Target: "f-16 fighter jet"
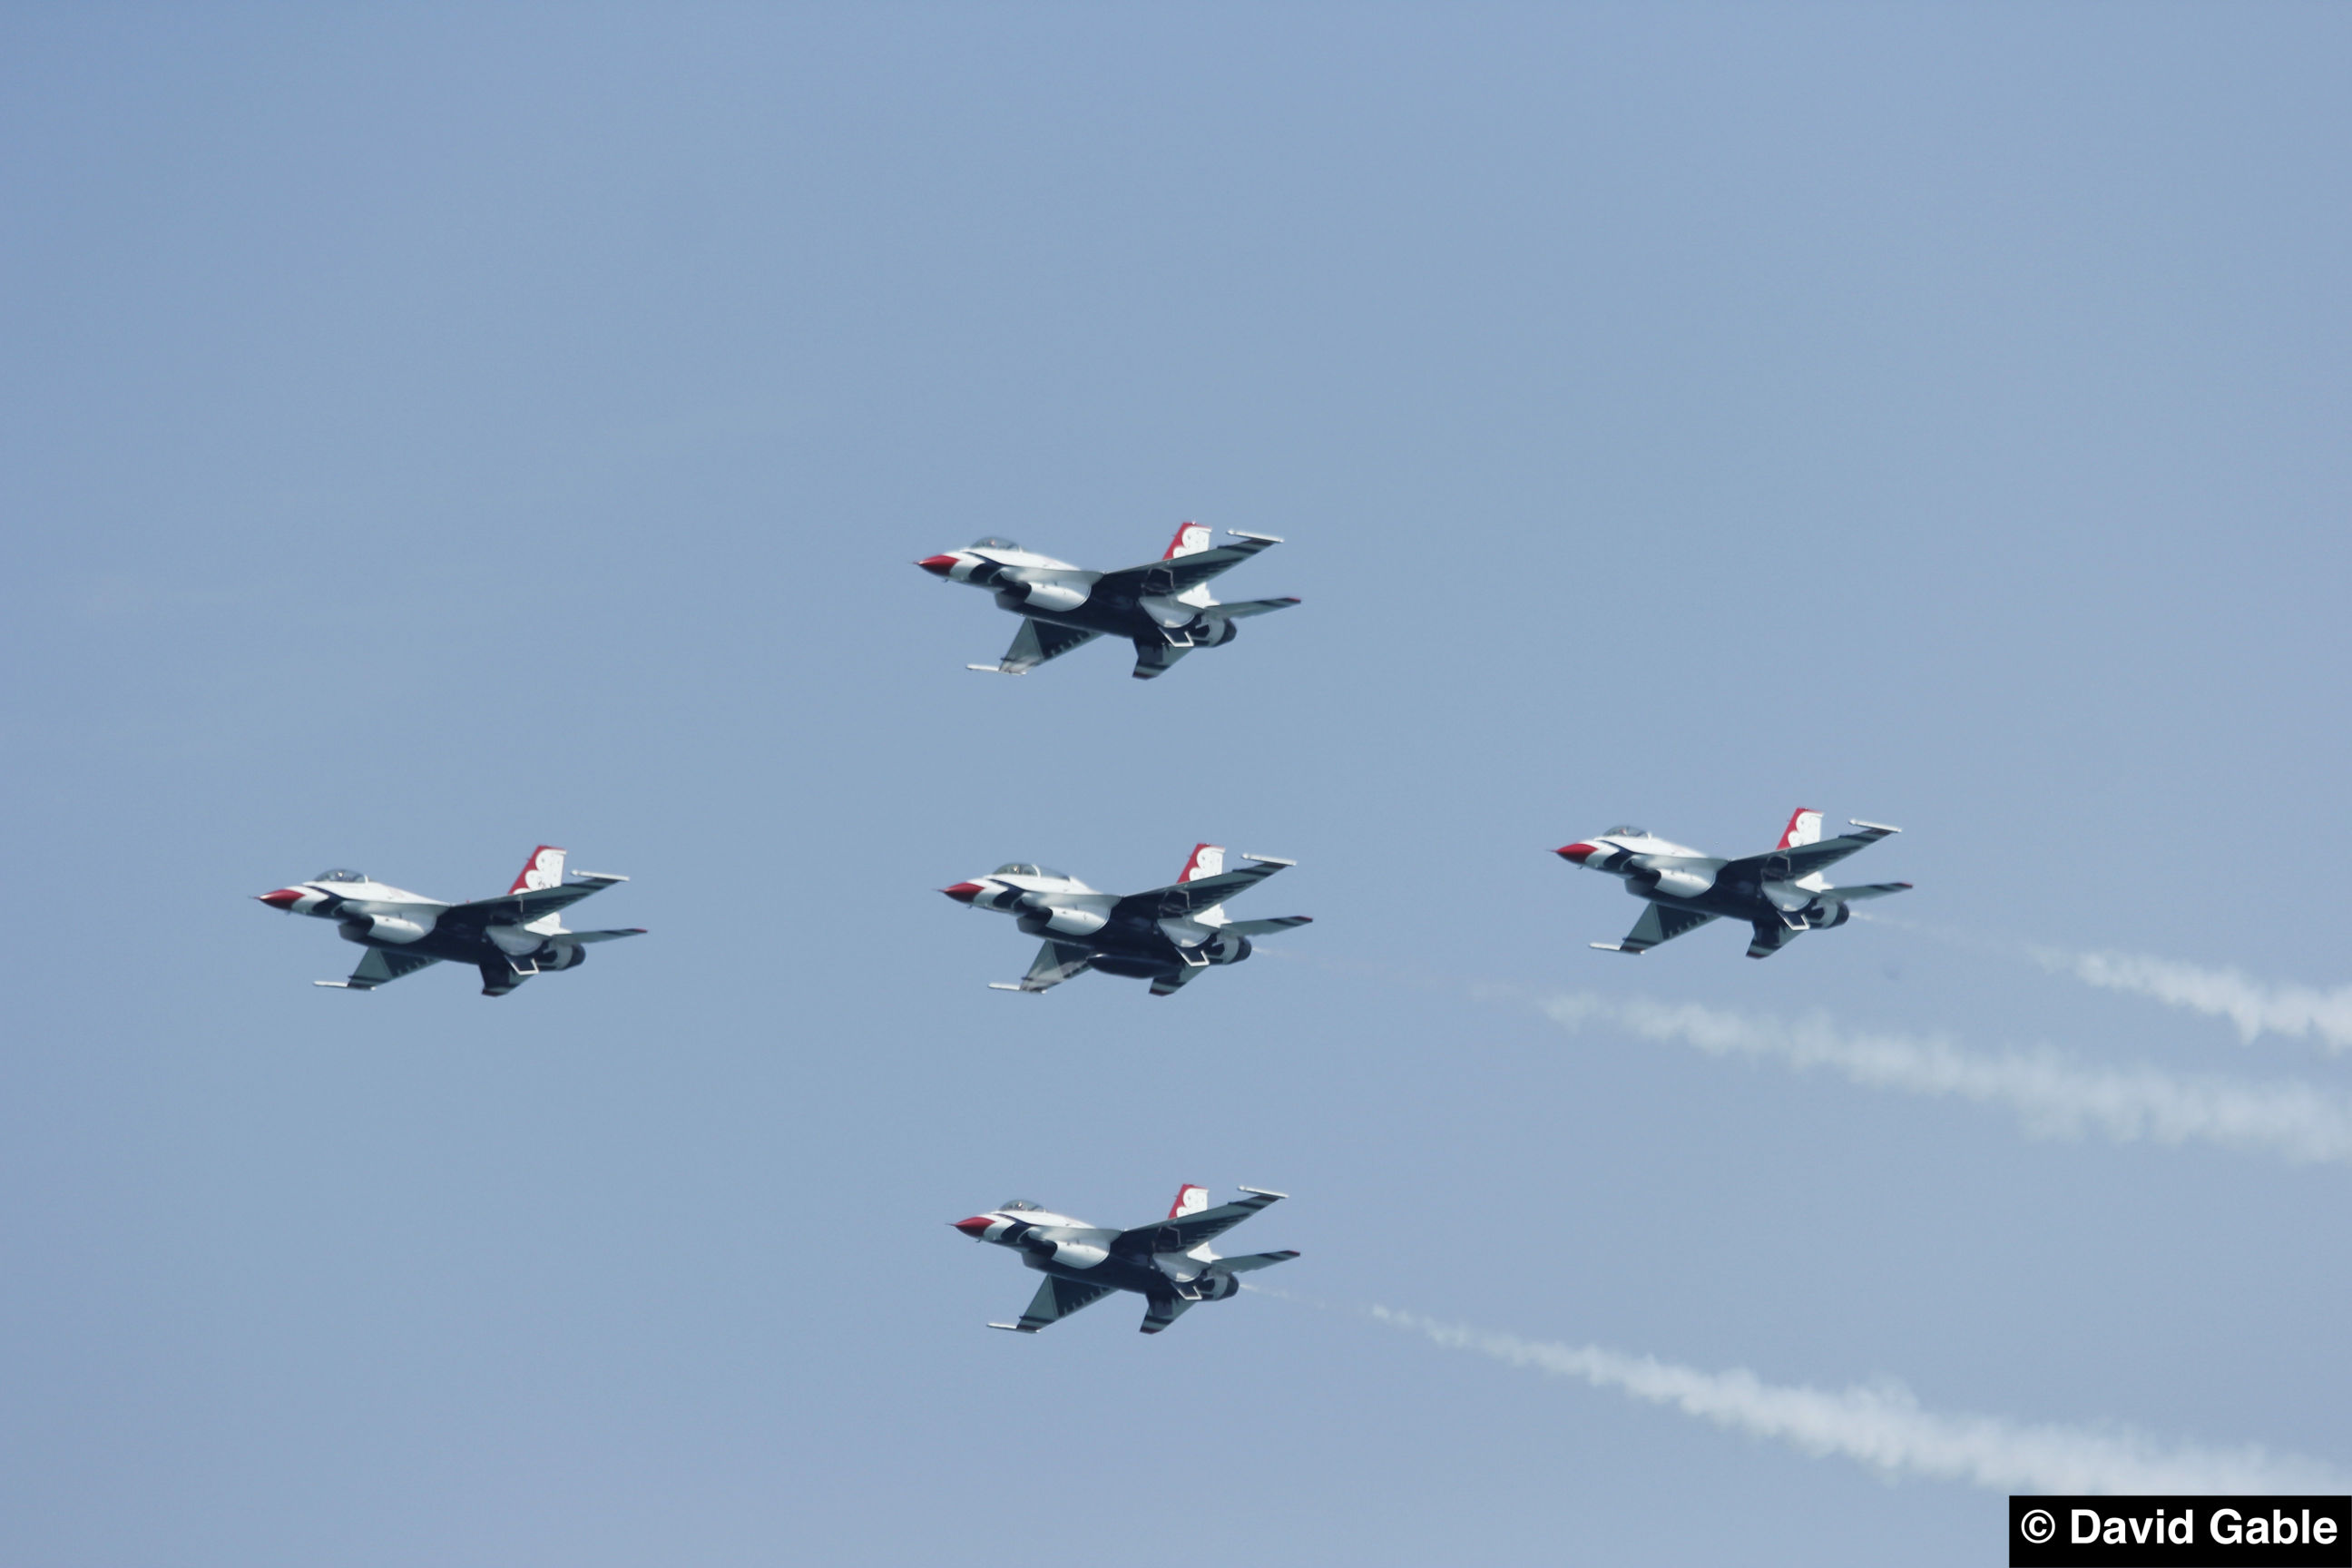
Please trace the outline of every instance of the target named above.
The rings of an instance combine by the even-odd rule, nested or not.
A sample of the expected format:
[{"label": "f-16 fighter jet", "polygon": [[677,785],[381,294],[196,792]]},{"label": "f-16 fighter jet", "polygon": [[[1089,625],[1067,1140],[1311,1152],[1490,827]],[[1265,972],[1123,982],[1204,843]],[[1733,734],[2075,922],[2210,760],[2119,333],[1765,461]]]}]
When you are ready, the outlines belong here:
[{"label": "f-16 fighter jet", "polygon": [[1209,595],[1208,582],[1232,566],[1282,541],[1276,537],[1228,531],[1236,544],[1213,547],[1213,530],[1190,521],[1181,525],[1160,562],[1114,572],[1088,572],[996,537],[982,538],[963,550],[923,559],[917,564],[945,580],[992,588],[999,607],[1025,617],[1004,658],[994,665],[970,665],[970,669],[1019,675],[1106,634],[1129,638],[1136,648],[1135,679],[1155,679],[1194,647],[1213,647],[1231,642],[1238,633],[1236,619],[1286,608],[1300,602],[1296,596],[1220,604]]},{"label": "f-16 fighter jet", "polygon": [[1580,865],[1622,878],[1627,891],[1649,901],[1646,909],[1622,942],[1590,943],[1596,949],[1638,954],[1722,916],[1748,921],[1754,932],[1747,955],[1758,959],[1769,957],[1802,931],[1843,925],[1851,917],[1850,901],[1905,891],[1913,884],[1899,882],[1832,887],[1820,875],[1829,866],[1900,829],[1849,819],[1855,832],[1829,839],[1820,837],[1822,813],[1802,807],[1794,812],[1777,847],[1769,853],[1726,861],[1654,837],[1640,826],[1618,826],[1592,840],[1567,845],[1555,853]]},{"label": "f-16 fighter jet", "polygon": [[578,871],[566,879],[564,848],[541,845],[504,897],[452,904],[379,883],[354,870],[330,868],[310,880],[257,896],[260,901],[282,910],[336,920],[342,937],[369,950],[347,980],[314,982],[320,986],[367,991],[444,960],[474,964],[480,971],[483,995],[504,995],[535,974],[574,968],[585,960],[585,944],[644,934],[643,927],[572,932],[563,928],[561,910],[626,877]]},{"label": "f-16 fighter jet", "polygon": [[1020,983],[992,983],[992,989],[1042,992],[1090,968],[1116,975],[1150,980],[1153,996],[1169,995],[1211,966],[1236,963],[1252,955],[1251,938],[1312,922],[1306,915],[1235,922],[1223,910],[1224,900],[1296,862],[1250,855],[1240,857],[1249,864],[1227,872],[1223,847],[1197,844],[1176,884],[1125,896],[1099,892],[1060,871],[1029,863],[1008,863],[984,877],[940,889],[945,895],[970,907],[1013,914],[1022,931],[1045,940],[1027,975]]},{"label": "f-16 fighter jet", "polygon": [[970,1237],[1019,1249],[1025,1266],[1046,1275],[1017,1323],[991,1322],[990,1328],[1033,1333],[1120,1289],[1143,1294],[1149,1301],[1139,1331],[1158,1334],[1197,1301],[1223,1300],[1239,1292],[1238,1274],[1296,1258],[1296,1249],[1221,1258],[1210,1247],[1211,1239],[1287,1194],[1247,1187],[1234,1203],[1210,1208],[1206,1188],[1184,1184],[1164,1221],[1124,1231],[1097,1227],[1016,1198],[994,1211],[950,1223]]}]

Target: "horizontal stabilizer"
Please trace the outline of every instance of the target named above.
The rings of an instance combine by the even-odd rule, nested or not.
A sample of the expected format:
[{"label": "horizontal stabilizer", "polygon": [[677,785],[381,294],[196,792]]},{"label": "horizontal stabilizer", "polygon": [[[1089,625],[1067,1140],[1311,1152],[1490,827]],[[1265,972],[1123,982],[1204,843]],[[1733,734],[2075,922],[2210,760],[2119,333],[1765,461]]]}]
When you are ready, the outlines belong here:
[{"label": "horizontal stabilizer", "polygon": [[1253,1271],[1293,1259],[1300,1256],[1298,1250],[1291,1249],[1217,1259],[1219,1266],[1231,1272]]},{"label": "horizontal stabilizer", "polygon": [[1255,542],[1265,545],[1278,544],[1286,542],[1282,537],[1235,530],[1226,530],[1229,536]]},{"label": "horizontal stabilizer", "polygon": [[1262,615],[1295,606],[1302,602],[1297,595],[1274,598],[1222,603],[1213,607],[1213,616],[1229,620]]},{"label": "horizontal stabilizer", "polygon": [[1265,935],[1313,922],[1312,917],[1292,916],[1226,923],[1219,928],[1223,933],[1246,937]]},{"label": "horizontal stabilizer", "polygon": [[1834,887],[1824,890],[1823,897],[1846,901],[1885,896],[1912,889],[1914,885],[1906,882],[1891,882],[1887,883]]},{"label": "horizontal stabilizer", "polygon": [[647,933],[646,928],[622,928],[584,931],[571,931],[560,933],[562,941],[578,943],[595,942],[620,939]]}]

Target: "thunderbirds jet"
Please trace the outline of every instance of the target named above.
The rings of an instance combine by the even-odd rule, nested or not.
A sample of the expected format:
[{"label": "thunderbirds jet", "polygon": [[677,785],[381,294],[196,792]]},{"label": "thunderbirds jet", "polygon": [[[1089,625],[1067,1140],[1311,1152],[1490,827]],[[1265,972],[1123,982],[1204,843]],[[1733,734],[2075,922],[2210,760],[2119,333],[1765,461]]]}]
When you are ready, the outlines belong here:
[{"label": "thunderbirds jet", "polygon": [[341,935],[368,950],[348,980],[314,982],[320,986],[368,991],[445,959],[478,967],[485,995],[505,995],[533,974],[574,968],[585,960],[584,944],[644,934],[642,928],[576,931],[564,930],[560,911],[626,877],[578,871],[566,880],[564,848],[541,846],[504,897],[450,904],[374,881],[357,871],[327,869],[312,879],[257,897],[278,910],[337,920]]},{"label": "thunderbirds jet", "polygon": [[1312,922],[1305,915],[1234,922],[1223,911],[1224,900],[1296,862],[1244,854],[1244,867],[1227,872],[1223,847],[1197,844],[1177,883],[1123,897],[1099,892],[1059,871],[1028,863],[1008,863],[977,880],[959,882],[940,891],[969,907],[1014,914],[1022,931],[1045,939],[1027,975],[1019,983],[992,983],[992,989],[1040,993],[1092,967],[1108,974],[1150,980],[1152,995],[1169,995],[1209,967],[1241,963],[1252,954],[1251,938]]},{"label": "thunderbirds jet", "polygon": [[1832,887],[1819,874],[1831,865],[1900,829],[1849,819],[1856,833],[1821,839],[1822,813],[1801,807],[1793,814],[1777,847],[1769,853],[1725,861],[1652,836],[1642,826],[1618,826],[1594,839],[1565,846],[1555,852],[1574,863],[1623,878],[1627,891],[1650,901],[1631,932],[1621,942],[1590,944],[1600,950],[1638,954],[1721,916],[1747,921],[1754,930],[1748,956],[1767,958],[1804,931],[1841,926],[1851,917],[1850,901],[1905,891],[1913,884],[1901,882]]},{"label": "thunderbirds jet", "polygon": [[1190,521],[1181,525],[1160,562],[1114,572],[1091,572],[1024,550],[1008,540],[988,536],[958,552],[929,557],[916,563],[945,580],[993,588],[998,606],[1025,617],[1004,658],[995,665],[970,665],[975,670],[1019,675],[1106,634],[1129,638],[1136,648],[1135,679],[1153,679],[1192,648],[1229,644],[1238,633],[1236,619],[1286,608],[1301,602],[1294,596],[1220,604],[1209,596],[1208,582],[1232,566],[1282,541],[1271,536],[1228,531],[1237,543],[1213,548],[1213,530]]},{"label": "thunderbirds jet", "polygon": [[1046,1274],[1017,1323],[991,1322],[992,1328],[1032,1334],[1119,1289],[1140,1293],[1149,1301],[1139,1331],[1158,1334],[1197,1301],[1223,1300],[1239,1292],[1237,1275],[1296,1258],[1296,1249],[1221,1258],[1208,1245],[1213,1238],[1287,1194],[1247,1187],[1234,1203],[1210,1208],[1206,1188],[1182,1185],[1165,1221],[1123,1231],[1101,1228],[1017,1199],[988,1213],[950,1223],[971,1238],[1018,1248],[1025,1266]]}]

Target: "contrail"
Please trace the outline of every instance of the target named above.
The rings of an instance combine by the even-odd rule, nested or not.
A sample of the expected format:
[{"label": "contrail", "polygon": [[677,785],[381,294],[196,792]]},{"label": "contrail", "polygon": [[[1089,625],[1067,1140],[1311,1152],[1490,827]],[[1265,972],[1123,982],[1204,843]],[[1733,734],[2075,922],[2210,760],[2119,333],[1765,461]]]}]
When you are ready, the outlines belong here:
[{"label": "contrail", "polygon": [[2315,1036],[2331,1053],[2352,1049],[2352,985],[2328,990],[2296,984],[2268,984],[2235,968],[2211,968],[2174,960],[2111,951],[2076,952],[1944,929],[1882,913],[1856,910],[1854,917],[1966,948],[2025,957],[2051,973],[2070,975],[2095,987],[2144,996],[2166,1005],[2231,1020],[2243,1043],[2250,1045],[2265,1033],[2300,1039]]},{"label": "contrail", "polygon": [[2352,985],[2326,991],[2302,985],[2268,985],[2234,968],[2214,969],[2176,961],[2113,952],[2074,952],[2039,947],[2031,950],[2033,959],[2053,973],[2068,973],[2093,986],[2149,997],[2163,1004],[2231,1020],[2243,1043],[2250,1045],[2264,1033],[2300,1038],[2315,1036],[2332,1053],[2352,1048]]},{"label": "contrail", "polygon": [[1776,1058],[1795,1068],[1828,1068],[1858,1083],[2010,1106],[2032,1131],[2069,1135],[2094,1129],[2120,1143],[2145,1139],[2168,1145],[2195,1141],[2271,1153],[2297,1163],[2352,1162],[2352,1101],[2297,1081],[2265,1083],[2168,1072],[2153,1068],[2102,1068],[2078,1065],[2052,1051],[1987,1054],[1966,1050],[1943,1038],[1843,1033],[1820,1014],[1791,1023],[1690,1005],[1611,999],[1587,994],[1551,997],[1540,1004],[1545,1014],[1570,1030],[1596,1021],[1612,1024],[1648,1039],[1685,1043],[1715,1055]]},{"label": "contrail", "polygon": [[1370,1314],[1383,1323],[1421,1333],[1443,1347],[1475,1351],[1507,1363],[1578,1379],[1712,1421],[1720,1426],[1788,1443],[1811,1455],[1847,1457],[1889,1476],[1910,1475],[1961,1480],[1995,1490],[2064,1494],[2333,1494],[2347,1489],[2343,1475],[2323,1462],[2248,1447],[2221,1450],[2167,1445],[2128,1427],[2021,1425],[1996,1417],[1928,1413],[1901,1384],[1889,1381],[1833,1391],[1768,1384],[1746,1370],[1713,1373],[1595,1347],[1541,1342],[1436,1321],[1375,1305]]}]

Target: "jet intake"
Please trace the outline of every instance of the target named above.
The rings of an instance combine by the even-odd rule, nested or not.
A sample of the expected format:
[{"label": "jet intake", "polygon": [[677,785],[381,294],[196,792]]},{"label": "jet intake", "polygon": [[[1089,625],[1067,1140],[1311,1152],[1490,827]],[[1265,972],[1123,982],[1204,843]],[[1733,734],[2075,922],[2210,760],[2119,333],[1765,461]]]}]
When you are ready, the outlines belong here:
[{"label": "jet intake", "polygon": [[1108,922],[1108,917],[1101,911],[1087,909],[1064,909],[1048,906],[1030,910],[1018,919],[1018,926],[1024,933],[1036,936],[1087,936],[1101,931]]},{"label": "jet intake", "polygon": [[1656,892],[1675,898],[1692,899],[1703,896],[1713,888],[1714,876],[1677,868],[1656,868],[1646,880]]},{"label": "jet intake", "polygon": [[1077,1242],[1060,1242],[1053,1245],[1049,1260],[1060,1268],[1090,1268],[1107,1260],[1109,1253],[1101,1247]]},{"label": "jet intake", "polygon": [[997,595],[1001,605],[1007,609],[1027,608],[1053,612],[1067,612],[1086,604],[1090,595],[1087,586],[1058,579],[1015,580],[1009,578],[1002,580]]},{"label": "jet intake", "polygon": [[339,924],[339,931],[346,940],[360,943],[377,942],[402,944],[416,942],[429,933],[434,924],[430,917],[422,921],[389,915],[362,915],[346,919]]}]

